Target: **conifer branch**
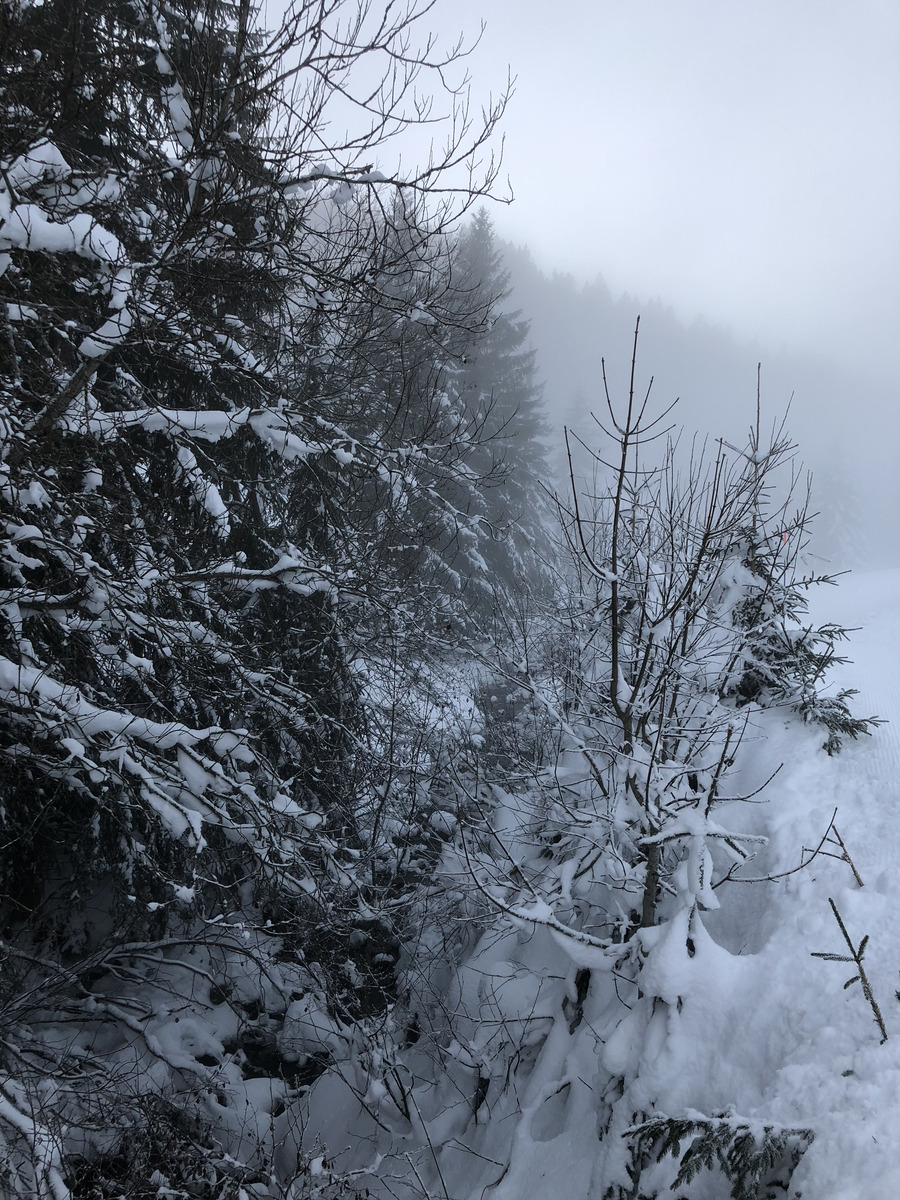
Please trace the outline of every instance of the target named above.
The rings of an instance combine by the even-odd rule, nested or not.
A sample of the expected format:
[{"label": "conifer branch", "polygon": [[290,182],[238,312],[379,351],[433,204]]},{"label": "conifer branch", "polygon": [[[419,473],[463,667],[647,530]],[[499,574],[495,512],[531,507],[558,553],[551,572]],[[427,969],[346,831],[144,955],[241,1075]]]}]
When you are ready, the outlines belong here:
[{"label": "conifer branch", "polygon": [[848,979],[843,986],[845,990],[858,982],[871,1009],[882,1036],[881,1045],[889,1039],[880,1008],[876,1000],[863,964],[864,955],[870,936],[866,934],[855,947],[840,913],[833,899],[829,897],[829,903],[843,937],[850,951],[850,955],[845,955],[827,952],[812,952],[812,956],[828,961],[853,963],[858,973]]}]

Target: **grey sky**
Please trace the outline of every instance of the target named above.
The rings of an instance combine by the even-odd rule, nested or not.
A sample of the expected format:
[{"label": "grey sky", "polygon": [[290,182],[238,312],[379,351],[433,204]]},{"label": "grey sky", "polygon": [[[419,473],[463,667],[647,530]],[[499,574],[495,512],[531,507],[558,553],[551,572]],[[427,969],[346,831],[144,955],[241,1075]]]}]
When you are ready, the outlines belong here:
[{"label": "grey sky", "polygon": [[510,208],[493,212],[500,234],[530,244],[539,265],[589,278],[601,271],[613,288],[666,300],[687,315],[702,314],[736,332],[869,366],[884,382],[900,375],[900,5],[893,0],[524,0],[458,0],[438,5],[430,23],[450,32],[488,27],[470,63],[477,95],[502,84],[507,62],[519,81],[506,121],[506,165],[517,199]]}]

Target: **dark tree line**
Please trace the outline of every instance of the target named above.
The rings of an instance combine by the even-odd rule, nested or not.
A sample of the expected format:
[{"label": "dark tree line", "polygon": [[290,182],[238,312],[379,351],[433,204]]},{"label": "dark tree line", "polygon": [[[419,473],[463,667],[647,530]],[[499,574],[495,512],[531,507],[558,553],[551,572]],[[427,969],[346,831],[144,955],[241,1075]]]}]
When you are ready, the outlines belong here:
[{"label": "dark tree line", "polygon": [[[533,434],[516,409],[538,410],[527,358],[472,379],[467,365],[495,328],[501,290],[487,219],[479,218],[483,271],[453,224],[496,180],[488,143],[505,100],[472,122],[465,94],[449,85],[460,51],[443,56],[418,31],[422,10],[302,0],[269,32],[246,0],[57,1],[41,5],[0,4],[3,120],[0,124],[0,347],[3,392],[2,809],[0,900],[4,954],[0,1179],[8,1195],[105,1195],[127,1178],[130,1195],[156,1194],[155,1169],[173,1186],[225,1197],[265,1173],[265,1154],[242,1153],[228,1091],[260,1071],[294,1084],[312,1078],[329,1057],[318,1042],[289,1051],[275,1035],[291,1005],[316,1002],[333,1022],[375,1019],[392,999],[403,881],[424,871],[440,845],[427,813],[437,744],[458,734],[430,732],[426,709],[438,703],[435,667],[497,602],[490,559],[517,553],[501,485],[527,458]],[[443,102],[451,139],[418,174],[384,174],[376,165],[408,128],[432,119]],[[174,1037],[159,1004],[164,994],[230,1014],[211,1045]],[[525,331],[516,325],[507,350],[515,358]],[[437,86],[426,113],[418,90]]]}]

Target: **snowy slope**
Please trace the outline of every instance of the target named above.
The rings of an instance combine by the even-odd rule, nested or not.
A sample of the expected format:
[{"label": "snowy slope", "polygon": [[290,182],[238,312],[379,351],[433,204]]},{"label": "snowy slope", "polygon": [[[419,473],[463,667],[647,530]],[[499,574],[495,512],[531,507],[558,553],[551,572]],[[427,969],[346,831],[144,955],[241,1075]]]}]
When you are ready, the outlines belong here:
[{"label": "snowy slope", "polygon": [[[440,1054],[415,1046],[379,1082],[347,1064],[319,1079],[305,1104],[284,1114],[281,1136],[289,1168],[298,1145],[313,1155],[326,1150],[338,1171],[351,1171],[378,1198],[441,1196],[454,1200],[589,1200],[620,1179],[624,1129],[604,1116],[617,1079],[629,1081],[634,1110],[677,1118],[732,1113],[738,1122],[811,1131],[815,1137],[793,1177],[789,1195],[807,1200],[900,1200],[900,921],[900,878],[895,868],[900,836],[900,570],[853,576],[815,597],[814,619],[858,626],[846,651],[855,661],[835,670],[832,688],[856,687],[855,715],[879,715],[891,722],[831,758],[823,752],[824,728],[802,725],[787,709],[747,710],[750,720],[729,795],[753,793],[778,769],[771,784],[751,802],[722,805],[729,829],[767,835],[768,845],[716,894],[722,907],[704,912],[688,959],[683,955],[684,931],[670,923],[674,953],[666,981],[665,955],[644,966],[641,986],[654,996],[676,989],[679,1002],[661,1005],[648,1025],[634,992],[612,990],[598,964],[583,1003],[583,1018],[570,1022],[571,1000],[560,1006],[577,965],[543,927],[501,921],[482,936],[445,994],[445,1011],[454,1015],[455,1041]],[[673,1189],[674,1166],[668,1157],[641,1176],[642,1193],[664,1200],[723,1200],[730,1189],[721,1176],[705,1174]],[[859,982],[845,988],[856,966],[813,956],[849,953],[828,899],[833,899],[855,946],[869,934],[864,966],[889,1036],[885,1043]],[[496,1081],[472,1100],[479,1064],[508,1057],[505,1086]],[[524,1020],[535,1030],[530,1040],[509,1032]],[[507,1050],[493,1043],[503,1032]]]},{"label": "snowy slope", "polygon": [[[763,926],[771,930],[755,961],[757,1011],[745,1011],[748,1027],[741,1035],[759,1049],[760,1115],[811,1126],[817,1137],[794,1176],[794,1188],[809,1200],[894,1200],[900,1196],[900,1006],[895,992],[900,984],[900,878],[897,871],[900,833],[900,569],[852,576],[814,598],[815,617],[862,627],[853,633],[847,653],[854,661],[834,671],[835,685],[859,688],[853,709],[860,715],[876,714],[890,721],[871,737],[848,745],[838,758],[798,753],[795,729],[782,745],[775,729],[765,752],[772,759],[783,749],[786,764],[771,790],[767,814],[774,851],[784,870],[796,862],[800,845],[815,846],[836,807],[835,824],[865,885],[860,889],[848,864],[820,856],[806,869],[768,888]],[[856,972],[854,965],[811,958],[812,952],[848,952],[828,902],[833,897],[854,942],[870,935],[864,963],[889,1034],[885,1045],[859,985],[843,986]],[[824,848],[841,853],[832,841]]]}]

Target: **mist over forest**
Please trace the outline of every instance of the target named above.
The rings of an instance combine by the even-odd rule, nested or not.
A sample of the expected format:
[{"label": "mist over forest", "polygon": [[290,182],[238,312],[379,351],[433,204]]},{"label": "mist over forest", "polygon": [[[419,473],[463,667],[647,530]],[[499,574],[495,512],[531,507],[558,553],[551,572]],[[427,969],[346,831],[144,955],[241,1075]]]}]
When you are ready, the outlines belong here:
[{"label": "mist over forest", "polygon": [[601,276],[589,283],[568,274],[540,271],[527,247],[502,242],[503,261],[510,275],[510,297],[504,302],[528,320],[553,441],[553,459],[563,491],[569,487],[564,463],[562,425],[567,425],[590,445],[603,437],[589,414],[603,415],[602,358],[612,394],[621,397],[627,390],[636,317],[641,316],[637,381],[645,389],[652,376],[655,403],[663,407],[678,399],[671,420],[677,430],[741,444],[756,415],[757,370],[760,366],[760,398],[764,424],[779,423],[786,415],[786,428],[797,446],[797,461],[812,477],[812,507],[819,515],[812,525],[809,550],[822,567],[834,571],[892,566],[900,562],[900,477],[893,466],[900,439],[900,414],[891,380],[849,369],[832,347],[823,346],[820,358],[738,337],[710,319],[683,320],[664,300],[612,293]]}]

